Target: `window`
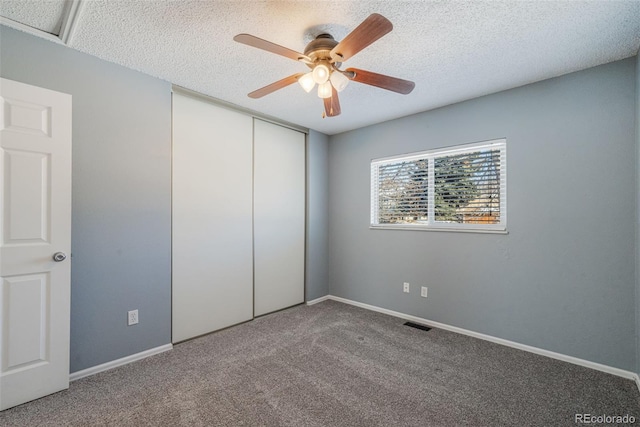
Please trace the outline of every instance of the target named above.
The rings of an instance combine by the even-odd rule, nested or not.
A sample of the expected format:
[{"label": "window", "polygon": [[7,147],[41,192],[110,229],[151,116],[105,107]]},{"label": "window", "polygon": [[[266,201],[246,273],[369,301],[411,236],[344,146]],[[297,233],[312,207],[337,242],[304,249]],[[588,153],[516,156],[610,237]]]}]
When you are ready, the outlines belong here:
[{"label": "window", "polygon": [[506,139],[491,141],[373,160],[371,164],[371,228],[427,229],[469,231],[506,231]]}]

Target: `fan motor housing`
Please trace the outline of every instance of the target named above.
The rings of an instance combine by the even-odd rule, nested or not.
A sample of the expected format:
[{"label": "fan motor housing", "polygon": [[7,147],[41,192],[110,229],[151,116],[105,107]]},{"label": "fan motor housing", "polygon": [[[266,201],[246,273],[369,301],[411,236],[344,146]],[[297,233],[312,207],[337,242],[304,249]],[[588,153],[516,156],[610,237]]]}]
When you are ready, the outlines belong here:
[{"label": "fan motor housing", "polygon": [[324,60],[334,64],[338,68],[341,64],[337,62],[334,63],[331,59],[330,51],[339,43],[330,34],[324,33],[317,36],[316,39],[308,43],[304,51],[304,54],[313,60],[314,64],[313,64],[306,64],[312,69],[315,63]]}]

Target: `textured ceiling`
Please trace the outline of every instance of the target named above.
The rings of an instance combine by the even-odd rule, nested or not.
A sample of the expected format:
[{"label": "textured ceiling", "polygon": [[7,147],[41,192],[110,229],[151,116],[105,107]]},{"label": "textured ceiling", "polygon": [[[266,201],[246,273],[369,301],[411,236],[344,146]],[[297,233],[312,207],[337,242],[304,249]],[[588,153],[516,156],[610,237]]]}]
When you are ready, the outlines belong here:
[{"label": "textured ceiling", "polygon": [[61,24],[66,5],[65,0],[0,0],[0,14],[5,17],[51,34],[58,35],[60,31]]},{"label": "textured ceiling", "polygon": [[[518,86],[635,55],[640,45],[640,1],[286,1],[140,1],[92,0],[83,2],[68,44],[72,48],[146,73],[227,102],[328,134],[333,134]],[[417,87],[410,95],[402,95],[353,82],[340,95],[342,115],[322,119],[323,103],[313,92],[307,95],[296,83],[258,100],[247,97],[247,93],[292,74],[309,70],[303,64],[235,42],[232,37],[240,33],[248,33],[298,51],[303,51],[306,43],[319,33],[328,31],[339,41],[373,12],[382,14],[394,24],[394,30],[346,62],[345,66],[359,68],[415,81]],[[38,16],[46,13],[48,1],[0,1],[0,14],[4,15],[8,4],[14,16]]]}]

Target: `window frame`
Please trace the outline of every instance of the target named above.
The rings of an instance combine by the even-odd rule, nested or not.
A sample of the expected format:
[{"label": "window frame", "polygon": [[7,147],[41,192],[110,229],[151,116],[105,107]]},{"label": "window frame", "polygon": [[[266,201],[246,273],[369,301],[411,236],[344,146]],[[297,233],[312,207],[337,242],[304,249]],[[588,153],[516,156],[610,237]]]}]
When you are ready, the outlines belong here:
[{"label": "window frame", "polygon": [[[500,138],[491,140],[409,153],[382,158],[372,159],[370,166],[370,229],[412,230],[425,231],[442,231],[507,234],[507,149],[506,138]],[[436,158],[479,151],[496,148],[500,150],[500,222],[495,224],[450,223],[435,221],[434,209],[435,203],[434,163]],[[378,185],[378,174],[379,166],[414,160],[428,160],[428,208],[427,223],[415,224],[378,224],[379,204]]]}]

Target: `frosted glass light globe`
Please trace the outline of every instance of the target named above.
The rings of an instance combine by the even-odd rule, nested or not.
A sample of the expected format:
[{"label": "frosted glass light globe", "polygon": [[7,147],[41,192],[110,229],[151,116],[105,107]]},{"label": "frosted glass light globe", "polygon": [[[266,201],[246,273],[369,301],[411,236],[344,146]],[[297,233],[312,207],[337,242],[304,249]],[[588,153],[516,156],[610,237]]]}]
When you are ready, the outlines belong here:
[{"label": "frosted glass light globe", "polygon": [[318,86],[318,97],[323,98],[330,98],[332,95],[332,87],[331,82],[327,81],[326,82]]},{"label": "frosted glass light globe", "polygon": [[336,91],[340,92],[345,89],[348,84],[350,80],[343,74],[339,72],[335,71],[330,75],[330,80],[336,90]]},{"label": "frosted glass light globe", "polygon": [[326,83],[330,76],[330,71],[328,67],[324,64],[319,64],[317,65],[316,65],[312,72],[313,78],[313,79],[317,84],[321,84]]},{"label": "frosted glass light globe", "polygon": [[314,81],[312,72],[309,72],[299,78],[298,82],[307,93],[308,93],[313,89],[315,85],[315,81]]}]

